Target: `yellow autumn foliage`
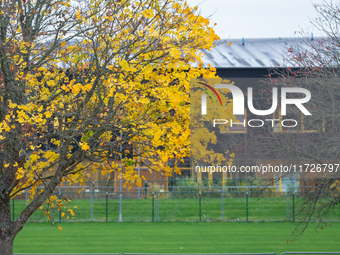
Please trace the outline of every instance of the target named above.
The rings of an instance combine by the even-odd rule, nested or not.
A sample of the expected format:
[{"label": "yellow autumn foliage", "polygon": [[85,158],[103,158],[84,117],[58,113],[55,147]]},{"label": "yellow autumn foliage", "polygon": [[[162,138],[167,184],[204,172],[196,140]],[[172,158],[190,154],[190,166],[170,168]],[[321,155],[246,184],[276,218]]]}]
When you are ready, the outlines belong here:
[{"label": "yellow autumn foliage", "polygon": [[[202,68],[202,54],[199,49],[211,49],[219,38],[210,25],[209,20],[199,15],[196,8],[189,7],[186,1],[172,0],[92,0],[83,2],[53,1],[32,1],[34,12],[29,12],[25,1],[5,10],[0,20],[7,19],[10,33],[0,35],[4,51],[0,71],[0,101],[0,157],[2,170],[6,168],[7,177],[10,181],[8,187],[3,187],[3,193],[12,198],[30,187],[30,205],[24,211],[22,223],[47,200],[47,209],[57,204],[60,211],[63,200],[51,195],[55,188],[65,182],[82,184],[87,179],[83,172],[90,167],[92,172],[101,171],[102,174],[119,173],[130,187],[134,183],[141,186],[141,178],[133,168],[136,163],[133,158],[142,157],[141,165],[170,177],[173,171],[180,172],[179,167],[169,168],[166,163],[172,159],[179,160],[190,155],[190,106],[189,102],[190,78],[215,78],[215,68]],[[111,159],[122,157],[122,167]],[[43,19],[40,23],[24,23],[36,19]],[[213,134],[207,134],[206,138],[213,139]],[[75,215],[70,208],[68,214]]]}]

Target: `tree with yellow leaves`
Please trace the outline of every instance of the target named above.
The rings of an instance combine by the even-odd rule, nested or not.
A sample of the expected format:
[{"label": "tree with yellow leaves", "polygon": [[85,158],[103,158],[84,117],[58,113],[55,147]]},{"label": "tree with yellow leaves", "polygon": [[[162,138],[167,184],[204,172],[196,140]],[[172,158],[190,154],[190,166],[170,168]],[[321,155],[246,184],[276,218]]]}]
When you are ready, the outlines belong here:
[{"label": "tree with yellow leaves", "polygon": [[[184,0],[97,0],[73,1],[41,0],[8,0],[0,2],[0,92],[0,240],[1,254],[13,254],[13,240],[33,212],[44,204],[48,218],[48,210],[54,207],[60,210],[64,202],[52,195],[56,187],[65,181],[84,182],[83,171],[90,167],[94,171],[98,169],[103,174],[116,171],[125,179],[128,186],[135,182],[140,185],[140,178],[132,168],[140,155],[150,169],[170,176],[173,170],[165,165],[172,158],[179,160],[189,154],[189,87],[190,78],[202,77],[207,78],[215,77],[215,69],[191,68],[192,63],[201,63],[202,56],[198,49],[210,49],[218,37],[210,26],[208,20],[198,15],[196,9],[189,7]],[[13,223],[10,217],[10,199],[30,188],[30,198],[27,206]],[[133,159],[123,158],[123,168],[116,164],[109,163],[108,157],[119,155],[122,144],[128,144],[130,148],[140,147],[140,152],[124,151],[133,155]]]}]

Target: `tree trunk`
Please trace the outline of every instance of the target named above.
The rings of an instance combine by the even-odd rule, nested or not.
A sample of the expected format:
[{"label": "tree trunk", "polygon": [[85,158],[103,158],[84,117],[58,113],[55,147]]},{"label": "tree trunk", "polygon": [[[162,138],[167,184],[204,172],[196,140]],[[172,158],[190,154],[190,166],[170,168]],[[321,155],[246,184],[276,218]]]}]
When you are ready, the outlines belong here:
[{"label": "tree trunk", "polygon": [[7,196],[3,197],[5,198],[0,199],[0,255],[12,255],[13,253],[13,241],[15,236],[13,232],[13,223],[11,222],[10,205],[10,198]]},{"label": "tree trunk", "polygon": [[9,237],[3,238],[1,236],[0,241],[0,255],[13,255],[13,238]]}]

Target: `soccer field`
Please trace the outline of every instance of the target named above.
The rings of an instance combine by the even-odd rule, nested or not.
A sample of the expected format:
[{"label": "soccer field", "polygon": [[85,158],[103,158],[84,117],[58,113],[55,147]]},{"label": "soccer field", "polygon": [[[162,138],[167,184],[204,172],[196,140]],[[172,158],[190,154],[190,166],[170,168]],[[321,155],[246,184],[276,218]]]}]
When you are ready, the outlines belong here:
[{"label": "soccer field", "polygon": [[62,227],[63,232],[47,223],[28,223],[15,239],[14,248],[14,253],[124,253],[246,253],[301,251],[340,252],[340,223],[328,223],[323,229],[319,228],[316,234],[314,230],[316,224],[312,223],[301,238],[295,242],[286,241],[292,239],[292,233],[296,225],[289,222],[269,222],[247,223],[230,222],[226,223],[210,222],[171,222],[149,223],[121,223],[85,222],[81,223],[67,223],[55,224]]}]

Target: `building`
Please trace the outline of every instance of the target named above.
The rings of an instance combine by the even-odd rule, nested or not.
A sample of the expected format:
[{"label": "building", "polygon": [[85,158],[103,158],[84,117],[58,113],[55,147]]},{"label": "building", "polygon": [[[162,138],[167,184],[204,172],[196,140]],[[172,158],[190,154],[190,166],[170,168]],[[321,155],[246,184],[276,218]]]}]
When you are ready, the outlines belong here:
[{"label": "building", "polygon": [[[300,69],[291,62],[284,61],[284,57],[287,53],[298,50],[299,38],[283,38],[243,39],[232,39],[224,43],[217,43],[216,47],[208,52],[204,50],[202,52],[206,55],[203,59],[205,67],[209,65],[215,67],[219,77],[233,81],[242,91],[245,95],[251,81],[255,98],[257,94],[262,93],[263,84],[259,85],[260,81],[265,81],[268,77],[270,69],[284,70],[288,68],[297,70]],[[229,138],[225,138],[233,152],[237,151],[233,164],[238,168],[242,166],[257,166],[264,162],[273,165],[278,165],[282,164],[283,160],[271,155],[261,159],[251,156],[253,148],[239,145],[239,152],[237,144],[247,144],[249,132],[246,127],[239,127],[227,128],[224,133],[228,135],[218,134],[224,137],[232,134]],[[216,179],[221,179],[225,180],[230,179],[254,178],[263,177],[257,173],[242,174],[238,172],[234,173],[208,172],[198,173],[192,165],[191,169],[183,169],[184,175],[194,177],[198,180],[207,179],[211,180]],[[274,184],[281,187],[280,190],[285,190],[287,186],[292,185],[292,180],[281,178],[280,172],[266,175],[265,177],[274,178],[279,182]],[[309,135],[316,132],[315,130],[310,130],[303,125],[303,116],[293,116],[302,121],[297,130],[297,136],[301,137]],[[297,180],[293,182],[293,186],[302,186],[306,183],[300,183],[299,179],[311,178],[315,177],[310,174],[301,174],[297,173],[292,177]],[[256,116],[251,114],[247,106],[243,115],[238,115],[237,120],[241,122]],[[268,109],[267,102],[262,99],[257,99],[257,109]],[[274,124],[272,132],[283,133],[291,130],[283,130],[281,126]],[[279,109],[273,113],[273,118],[277,118],[282,119]]]}]

